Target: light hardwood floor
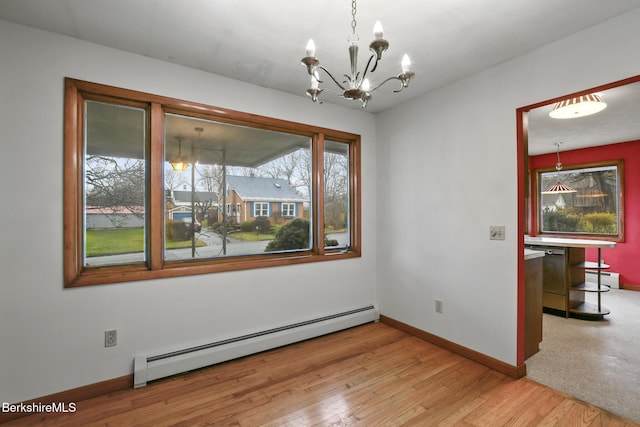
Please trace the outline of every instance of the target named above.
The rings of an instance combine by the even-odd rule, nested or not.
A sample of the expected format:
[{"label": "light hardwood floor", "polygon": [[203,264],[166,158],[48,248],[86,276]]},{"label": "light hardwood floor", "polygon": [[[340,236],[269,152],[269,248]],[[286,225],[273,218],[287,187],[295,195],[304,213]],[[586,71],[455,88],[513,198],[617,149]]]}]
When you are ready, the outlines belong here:
[{"label": "light hardwood floor", "polygon": [[16,420],[8,425],[125,425],[304,426],[393,426],[397,425],[418,426],[450,425],[475,426],[529,425],[586,426],[633,426],[637,425],[525,378],[516,380],[381,323],[373,323],[152,383],[145,388],[128,390],[78,402],[76,412],[71,414],[34,415]]}]

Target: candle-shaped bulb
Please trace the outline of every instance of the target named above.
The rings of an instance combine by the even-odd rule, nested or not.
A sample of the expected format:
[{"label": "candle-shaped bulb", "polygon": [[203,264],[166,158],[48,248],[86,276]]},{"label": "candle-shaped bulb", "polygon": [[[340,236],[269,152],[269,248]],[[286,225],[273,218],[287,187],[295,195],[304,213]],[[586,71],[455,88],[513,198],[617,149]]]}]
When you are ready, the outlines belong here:
[{"label": "candle-shaped bulb", "polygon": [[383,38],[383,28],[381,23],[379,22],[381,21],[376,21],[374,25],[373,33],[376,40],[379,40]]},{"label": "candle-shaped bulb", "polygon": [[316,49],[315,44],[312,39],[309,39],[309,40],[306,47],[306,57],[315,57]]},{"label": "candle-shaped bulb", "polygon": [[406,54],[405,54],[402,59],[401,63],[402,73],[405,74],[411,71],[411,62],[409,56]]},{"label": "candle-shaped bulb", "polygon": [[365,78],[362,82],[361,89],[362,91],[367,92],[370,90],[370,84],[369,80]]}]

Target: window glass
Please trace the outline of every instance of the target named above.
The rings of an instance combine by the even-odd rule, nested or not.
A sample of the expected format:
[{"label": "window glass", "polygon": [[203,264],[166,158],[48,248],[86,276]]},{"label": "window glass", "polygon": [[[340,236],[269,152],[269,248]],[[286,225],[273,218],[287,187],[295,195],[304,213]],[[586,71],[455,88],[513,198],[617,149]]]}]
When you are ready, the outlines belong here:
[{"label": "window glass", "polygon": [[[562,233],[621,236],[621,182],[618,164],[603,166],[575,168],[558,171],[540,173],[540,188],[539,201],[541,231],[547,233]],[[547,190],[559,182],[573,189],[560,193]]]},{"label": "window glass", "polygon": [[[311,248],[309,216],[308,211],[311,204],[308,179],[311,175],[311,137],[247,127],[173,114],[165,114],[165,260],[209,258]],[[289,224],[296,219],[304,222],[301,228]],[[279,208],[283,203],[289,206],[286,216]],[[299,212],[296,216],[288,214],[294,211]]]},{"label": "window glass", "polygon": [[100,266],[145,262],[145,169],[146,113],[144,109],[95,101],[85,101],[84,164],[84,266]]},{"label": "window glass", "polygon": [[293,203],[282,203],[281,208],[281,212],[283,217],[293,217],[295,214],[295,204]]},{"label": "window glass", "polygon": [[69,287],[163,278],[352,258],[361,256],[359,153],[360,137],[355,134],[220,108],[119,88],[66,78],[64,113],[64,285]]},{"label": "window glass", "polygon": [[349,146],[345,143],[327,140],[325,144],[324,161],[324,223],[325,247],[346,247],[350,245],[349,238],[350,234],[349,187]]},{"label": "window glass", "polygon": [[265,202],[254,202],[254,217],[258,218],[263,217],[268,217],[269,215],[269,204]]}]

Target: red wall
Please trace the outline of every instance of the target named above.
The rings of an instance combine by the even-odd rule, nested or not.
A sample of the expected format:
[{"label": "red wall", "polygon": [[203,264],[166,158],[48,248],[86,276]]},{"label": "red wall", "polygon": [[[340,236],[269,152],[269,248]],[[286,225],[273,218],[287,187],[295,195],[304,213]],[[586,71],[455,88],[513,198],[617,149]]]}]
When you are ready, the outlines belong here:
[{"label": "red wall", "polygon": [[[624,159],[624,242],[618,242],[616,248],[602,248],[602,259],[611,266],[611,271],[620,273],[620,283],[624,285],[640,286],[640,233],[640,141],[634,141],[578,150],[564,151],[560,154],[563,165],[609,160]],[[529,166],[534,177],[534,169],[554,167],[557,161],[557,153],[529,157]],[[586,256],[589,261],[597,261],[597,249],[587,249]],[[534,212],[531,217],[536,217]]]}]

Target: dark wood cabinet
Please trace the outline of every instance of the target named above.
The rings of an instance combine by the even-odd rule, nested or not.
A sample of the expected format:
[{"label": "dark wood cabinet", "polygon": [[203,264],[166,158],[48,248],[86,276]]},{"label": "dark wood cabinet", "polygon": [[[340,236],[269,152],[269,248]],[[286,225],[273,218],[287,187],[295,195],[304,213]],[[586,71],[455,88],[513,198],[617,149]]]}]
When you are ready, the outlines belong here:
[{"label": "dark wood cabinet", "polygon": [[[601,248],[617,246],[614,242],[579,239],[569,239],[540,237],[534,238],[529,237],[524,239],[526,247],[535,250],[543,250],[546,254],[543,259],[543,297],[542,304],[544,311],[565,316],[598,320],[611,312],[601,305],[601,294],[610,290],[608,286],[602,284],[598,273],[598,283],[589,282],[585,280],[585,269],[600,271],[609,267],[601,262]],[[598,262],[585,262],[585,251],[587,247],[598,248]],[[596,303],[587,300],[587,294],[596,295]]]},{"label": "dark wood cabinet", "polygon": [[543,256],[536,258],[525,260],[525,280],[524,284],[525,288],[525,330],[524,355],[526,359],[539,351],[539,344],[542,340],[542,326],[543,272]]}]

